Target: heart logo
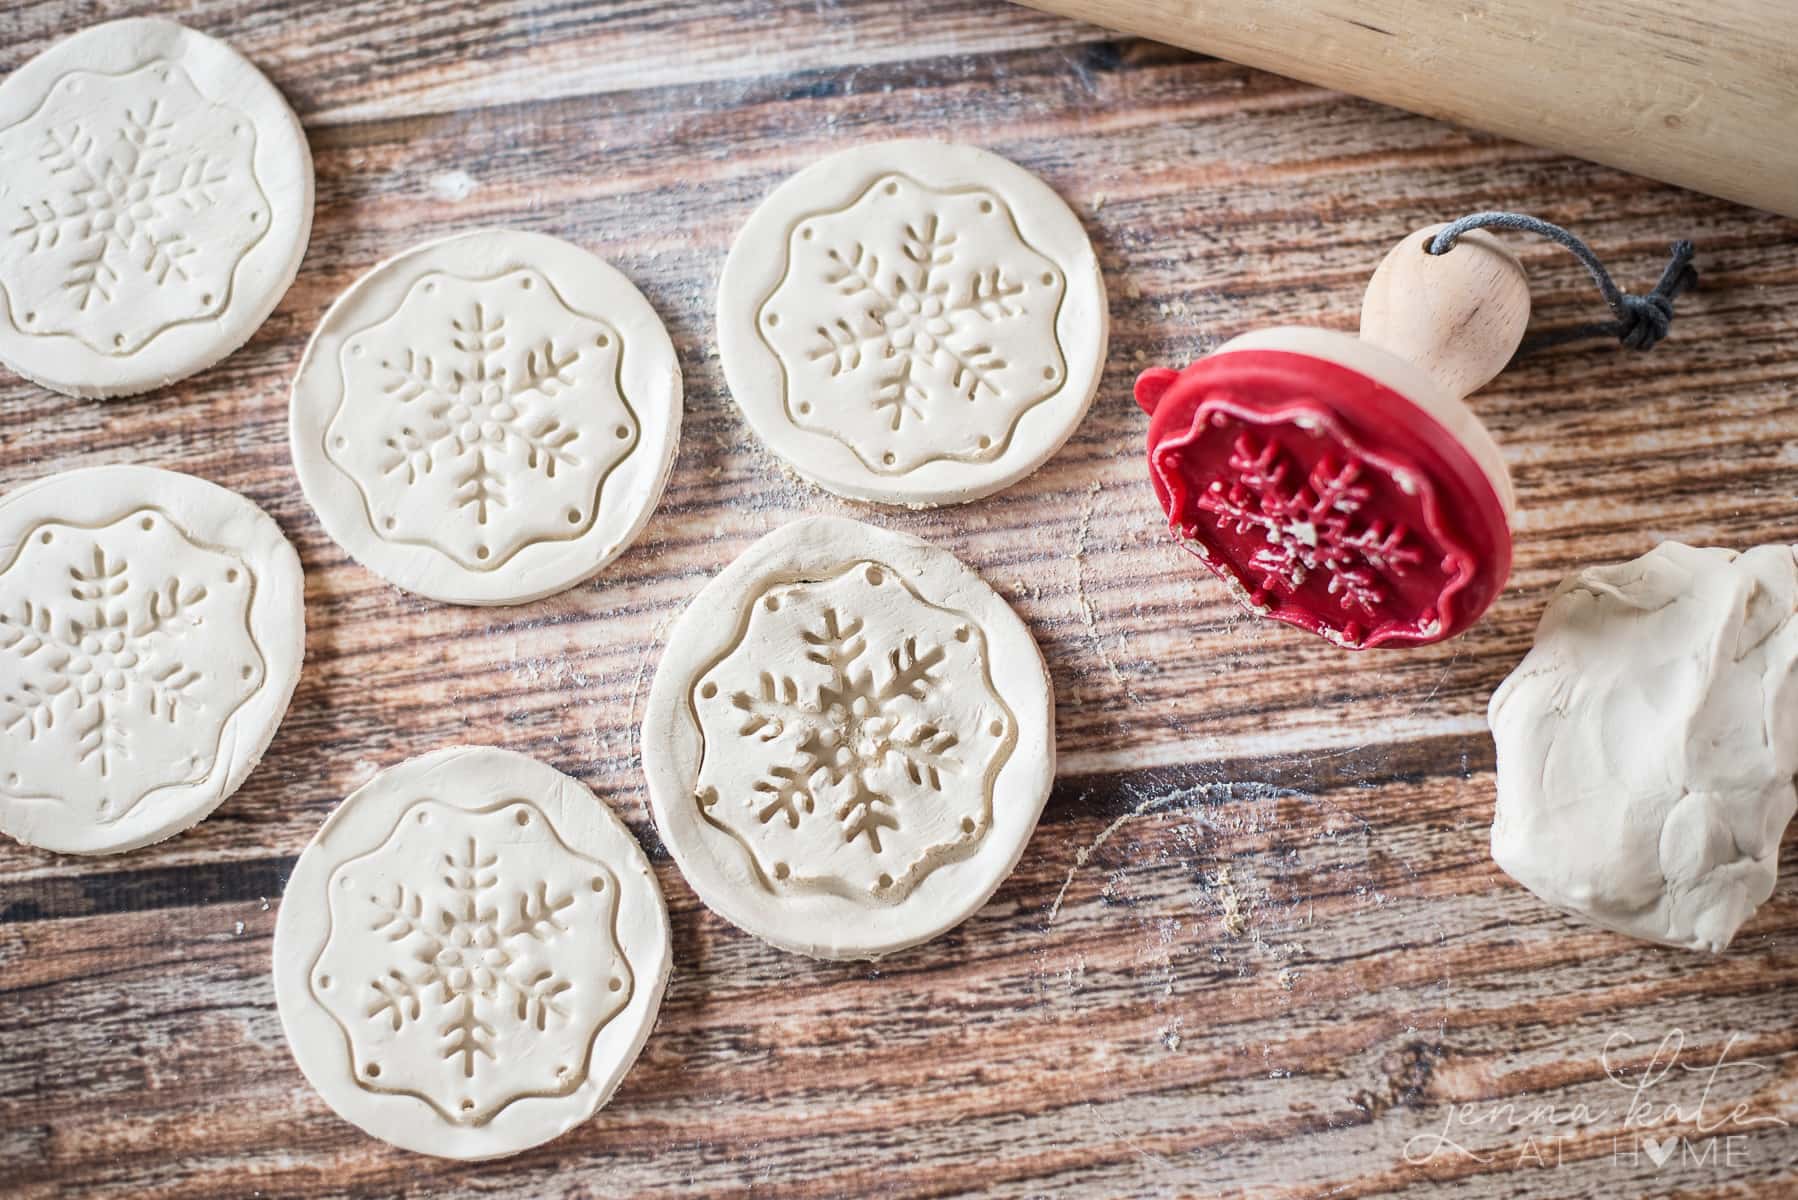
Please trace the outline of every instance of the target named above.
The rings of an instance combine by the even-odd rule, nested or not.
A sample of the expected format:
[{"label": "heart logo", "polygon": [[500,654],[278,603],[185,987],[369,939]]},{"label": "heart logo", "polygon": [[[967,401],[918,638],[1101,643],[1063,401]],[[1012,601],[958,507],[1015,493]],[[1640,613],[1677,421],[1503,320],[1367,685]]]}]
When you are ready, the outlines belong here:
[{"label": "heart logo", "polygon": [[1643,1149],[1658,1169],[1664,1166],[1679,1144],[1679,1139],[1673,1135],[1662,1139],[1644,1138],[1642,1144]]}]

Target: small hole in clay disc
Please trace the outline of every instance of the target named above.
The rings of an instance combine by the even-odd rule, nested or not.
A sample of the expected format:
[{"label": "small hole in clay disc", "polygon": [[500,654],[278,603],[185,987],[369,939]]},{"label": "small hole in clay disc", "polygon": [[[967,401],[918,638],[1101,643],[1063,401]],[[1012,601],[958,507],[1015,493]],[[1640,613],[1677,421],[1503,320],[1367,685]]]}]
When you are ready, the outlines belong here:
[{"label": "small hole in clay disc", "polygon": [[718,690],[716,684],[708,682],[701,687],[701,694],[703,698],[710,699],[716,696]]},{"label": "small hole in clay disc", "polygon": [[[43,544],[50,544],[53,539],[53,534],[47,531],[40,535],[40,542]],[[147,518],[144,527],[146,528],[150,527]]]},{"label": "small hole in clay disc", "polygon": [[896,461],[896,455],[892,452],[888,452],[883,455],[883,462],[887,465],[893,465]]},{"label": "small hole in clay disc", "polygon": [[779,321],[778,314],[773,313],[769,313],[766,318],[766,324],[771,327],[777,326]]},{"label": "small hole in clay disc", "polygon": [[567,514],[567,521],[571,524],[579,524],[581,520],[581,512],[577,509],[570,509]]},{"label": "small hole in clay disc", "polygon": [[978,439],[978,444],[979,448],[984,449],[990,448],[992,444],[991,438],[984,435]]},{"label": "small hole in clay disc", "polygon": [[870,585],[878,586],[882,584],[884,580],[884,574],[880,568],[870,566],[865,573],[865,578]]},{"label": "small hole in clay disc", "polygon": [[1054,274],[1049,272],[1045,272],[1042,277],[1042,283],[1046,286],[1052,286],[1056,278]]},{"label": "small hole in clay disc", "polygon": [[318,977],[317,983],[320,988],[329,988],[332,981],[330,975],[322,975]]},{"label": "small hole in clay disc", "polygon": [[784,862],[777,862],[774,867],[774,874],[777,879],[785,880],[790,876],[790,867]]},{"label": "small hole in clay disc", "polygon": [[605,881],[603,877],[594,877],[591,881],[591,887],[593,891],[598,892],[603,890],[605,885]]},{"label": "small hole in clay disc", "polygon": [[145,516],[140,523],[141,529],[148,531],[152,529],[154,525],[153,518]]},{"label": "small hole in clay disc", "polygon": [[608,985],[609,990],[615,992],[621,990],[623,986],[623,981],[619,978],[615,977],[609,980]]},{"label": "small hole in clay disc", "polygon": [[202,304],[208,306],[212,304],[214,298],[212,293],[204,293],[201,298]]},{"label": "small hole in clay disc", "polygon": [[390,531],[397,527],[397,522],[396,518],[392,516],[388,516],[384,520],[383,524],[386,529]]},{"label": "small hole in clay disc", "polygon": [[781,605],[778,597],[770,595],[764,599],[764,605],[768,611],[777,611]]},{"label": "small hole in clay disc", "polygon": [[476,551],[476,557],[481,560],[485,560],[489,557],[491,552],[487,546],[479,546]]},{"label": "small hole in clay disc", "polygon": [[114,341],[115,346],[123,346],[126,340],[124,335],[120,334],[115,336]]},{"label": "small hole in clay disc", "polygon": [[240,673],[241,678],[248,680],[254,674],[253,667],[246,665],[241,668]]},{"label": "small hole in clay disc", "polygon": [[955,631],[954,636],[958,642],[967,642],[970,636],[970,629],[966,626],[960,626]]},{"label": "small hole in clay disc", "polygon": [[1042,372],[1044,379],[1049,380],[1055,379],[1056,371],[1054,367],[1045,367]]},{"label": "small hole in clay disc", "polygon": [[989,725],[989,732],[994,736],[999,736],[1003,734],[1004,730],[1004,725],[1002,721],[996,720]]},{"label": "small hole in clay disc", "polygon": [[371,1078],[375,1078],[379,1077],[381,1073],[381,1069],[378,1064],[371,1063],[366,1066],[366,1074]]},{"label": "small hole in clay disc", "polygon": [[534,285],[533,280],[527,277],[520,280],[520,287],[524,290],[530,290]]},{"label": "small hole in clay disc", "polygon": [[992,212],[994,206],[990,200],[982,200],[979,206],[980,210],[983,214]]},{"label": "small hole in clay disc", "polygon": [[802,415],[809,414],[812,410],[811,402],[800,402],[797,406],[797,411]]},{"label": "small hole in clay disc", "polygon": [[610,339],[608,335],[601,333],[595,337],[595,345],[599,347],[603,348],[609,345]]},{"label": "small hole in clay disc", "polygon": [[891,887],[893,882],[892,877],[884,873],[879,876],[878,882],[878,886],[883,889]]},{"label": "small hole in clay disc", "polygon": [[810,241],[814,235],[813,229],[809,227],[801,228],[801,238]]},{"label": "small hole in clay disc", "polygon": [[227,582],[236,582],[240,573],[234,568],[226,571],[225,578]]},{"label": "small hole in clay disc", "polygon": [[461,1101],[460,1107],[464,1111],[470,1111],[474,1109],[476,1103],[471,1099],[466,1098]]},{"label": "small hole in clay disc", "polygon": [[631,432],[628,426],[620,425],[615,428],[615,436],[620,440],[627,440],[630,436]]},{"label": "small hole in clay disc", "polygon": [[520,809],[515,814],[516,823],[521,826],[527,825],[530,821],[530,817],[527,811]]},{"label": "small hole in clay disc", "polygon": [[961,828],[964,833],[973,833],[976,827],[975,822],[970,818],[964,818],[961,822]]},{"label": "small hole in clay disc", "polygon": [[884,190],[886,194],[891,195],[897,194],[898,186],[896,182],[888,182],[885,186]]}]

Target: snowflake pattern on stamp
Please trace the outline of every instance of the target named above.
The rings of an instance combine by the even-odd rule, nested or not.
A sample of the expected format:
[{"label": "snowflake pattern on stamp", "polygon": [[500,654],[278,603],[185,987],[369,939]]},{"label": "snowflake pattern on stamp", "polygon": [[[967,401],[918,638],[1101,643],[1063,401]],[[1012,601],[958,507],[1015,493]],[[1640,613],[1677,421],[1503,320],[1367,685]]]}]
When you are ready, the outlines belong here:
[{"label": "snowflake pattern on stamp", "polygon": [[3,789],[8,797],[62,804],[91,804],[96,822],[115,823],[157,790],[204,780],[217,762],[226,724],[265,681],[265,663],[248,625],[255,580],[241,558],[192,540],[159,510],[145,508],[93,530],[50,521],[29,532],[18,555],[0,576],[0,730],[5,746]]},{"label": "snowflake pattern on stamp", "polygon": [[1371,493],[1360,481],[1366,467],[1359,460],[1325,453],[1305,477],[1275,442],[1243,433],[1235,441],[1228,460],[1230,479],[1213,481],[1196,499],[1196,508],[1213,516],[1216,527],[1240,535],[1255,534],[1265,542],[1253,552],[1249,563],[1259,572],[1259,587],[1250,594],[1251,604],[1264,605],[1267,591],[1292,596],[1314,575],[1323,578],[1326,592],[1343,610],[1374,618],[1389,596],[1388,580],[1403,578],[1424,556],[1405,524],[1357,517]]},{"label": "snowflake pattern on stamp", "polygon": [[256,128],[244,115],[202,96],[180,64],[156,59],[121,77],[74,70],[60,79],[32,116],[0,132],[0,161],[36,164],[23,186],[12,186],[0,211],[0,274],[14,327],[30,335],[75,337],[97,353],[119,357],[137,352],[165,329],[219,314],[229,301],[238,265],[271,227],[271,210],[254,170]]},{"label": "snowflake pattern on stamp", "polygon": [[897,476],[939,459],[981,463],[1000,456],[1024,413],[1062,389],[1068,372],[1055,327],[1066,281],[1056,264],[1023,240],[1007,202],[988,189],[937,190],[896,172],[881,177],[846,208],[799,219],[790,233],[783,281],[759,308],[755,323],[785,370],[785,415],[800,428],[833,436],[873,472]]},{"label": "snowflake pattern on stamp", "polygon": [[633,976],[616,939],[617,878],[604,864],[566,846],[538,807],[522,798],[475,812],[427,799],[408,806],[383,845],[336,868],[329,884],[330,933],[312,968],[312,992],[344,1033],[358,1084],[368,1091],[416,1096],[457,1125],[482,1125],[521,1097],[570,1095],[587,1077],[587,1058],[596,1035],[629,1001]]},{"label": "snowflake pattern on stamp", "polygon": [[993,783],[1015,745],[1016,722],[993,686],[984,633],[971,617],[923,600],[890,566],[858,561],[824,580],[776,583],[754,597],[740,638],[694,684],[693,701],[706,747],[695,791],[704,816],[746,846],[768,888],[817,887],[850,897],[896,903],[936,866],[969,854],[991,826]]},{"label": "snowflake pattern on stamp", "polygon": [[385,540],[432,547],[469,570],[493,571],[530,543],[577,538],[591,527],[598,513],[600,491],[607,476],[635,447],[640,424],[619,386],[620,335],[609,323],[567,305],[542,273],[523,267],[485,280],[432,271],[416,280],[392,315],[347,337],[341,356],[343,399],[325,433],[325,451],[360,487],[374,530]]}]

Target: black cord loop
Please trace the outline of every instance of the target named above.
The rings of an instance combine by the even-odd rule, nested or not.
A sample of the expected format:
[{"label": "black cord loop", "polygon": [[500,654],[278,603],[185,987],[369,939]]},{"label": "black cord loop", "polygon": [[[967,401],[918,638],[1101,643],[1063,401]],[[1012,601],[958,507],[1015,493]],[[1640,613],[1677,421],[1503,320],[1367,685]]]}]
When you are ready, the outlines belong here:
[{"label": "black cord loop", "polygon": [[1667,335],[1674,316],[1674,302],[1680,294],[1696,286],[1699,273],[1693,264],[1694,246],[1688,239],[1672,243],[1670,258],[1657,284],[1648,294],[1638,295],[1622,291],[1589,247],[1570,231],[1526,214],[1503,212],[1477,212],[1460,218],[1441,229],[1425,247],[1432,256],[1447,253],[1464,233],[1476,229],[1492,228],[1534,233],[1558,243],[1574,254],[1587,269],[1615,317],[1611,320],[1530,335],[1519,354],[1590,337],[1613,337],[1632,350],[1650,350]]}]

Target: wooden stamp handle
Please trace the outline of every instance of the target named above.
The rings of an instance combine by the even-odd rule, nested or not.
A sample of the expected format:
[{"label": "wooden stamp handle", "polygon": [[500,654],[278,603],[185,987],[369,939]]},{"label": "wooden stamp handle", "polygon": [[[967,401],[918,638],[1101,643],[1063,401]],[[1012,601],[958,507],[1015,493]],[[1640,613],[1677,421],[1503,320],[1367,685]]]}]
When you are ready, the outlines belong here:
[{"label": "wooden stamp handle", "polygon": [[1516,351],[1531,316],[1528,285],[1520,263],[1497,238],[1479,229],[1462,234],[1453,247],[1438,256],[1428,253],[1427,245],[1441,224],[1412,233],[1387,254],[1374,273],[1364,297],[1360,327],[1360,337],[1421,367],[1458,400],[1481,387],[1501,371]]}]

